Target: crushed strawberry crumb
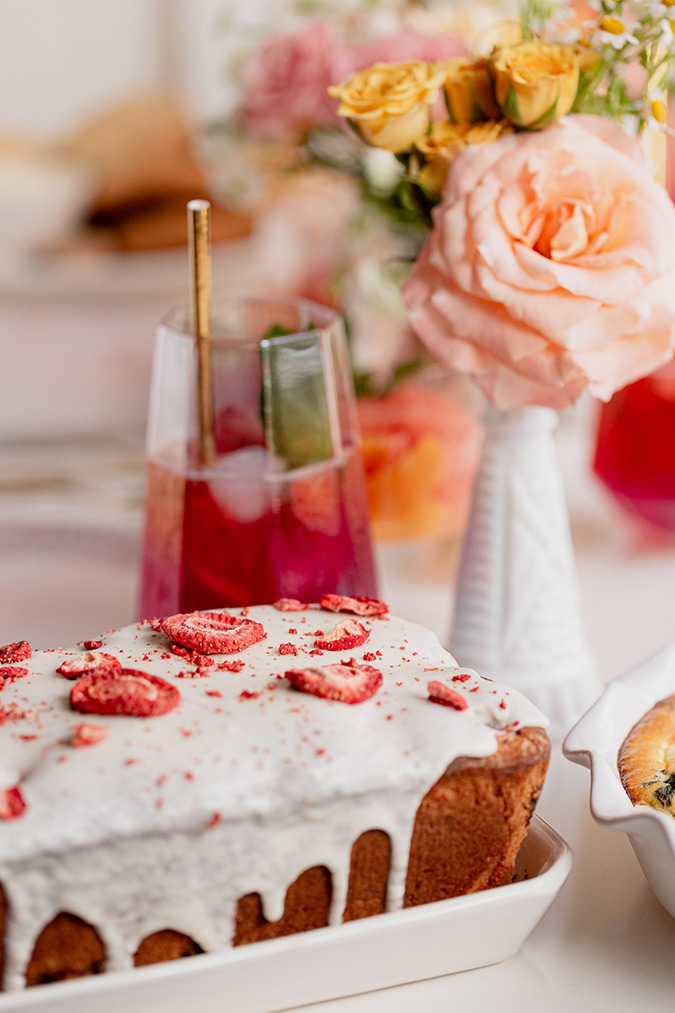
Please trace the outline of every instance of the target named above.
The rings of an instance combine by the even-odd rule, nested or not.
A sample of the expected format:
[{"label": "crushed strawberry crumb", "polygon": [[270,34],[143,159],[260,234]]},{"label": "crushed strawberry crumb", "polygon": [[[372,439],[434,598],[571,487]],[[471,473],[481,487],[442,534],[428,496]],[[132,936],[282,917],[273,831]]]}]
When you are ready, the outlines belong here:
[{"label": "crushed strawberry crumb", "polygon": [[103,652],[97,653],[88,650],[63,663],[56,670],[67,679],[78,679],[87,674],[98,673],[119,673],[122,668],[120,660],[116,657]]},{"label": "crushed strawberry crumb", "polygon": [[6,686],[16,681],[20,678],[25,678],[28,674],[29,670],[22,666],[13,665],[11,666],[0,666],[0,691]]},{"label": "crushed strawberry crumb", "polygon": [[12,820],[22,815],[27,808],[19,787],[15,786],[0,791],[0,820]]},{"label": "crushed strawberry crumb", "polygon": [[84,723],[74,727],[70,742],[71,747],[78,748],[95,745],[105,740],[108,736],[111,728]]},{"label": "crushed strawberry crumb", "polygon": [[432,680],[428,684],[429,699],[433,702],[448,706],[458,711],[462,711],[468,709],[468,704],[465,698],[455,690],[443,683],[437,680]]},{"label": "crushed strawberry crumb", "polygon": [[279,644],[278,653],[281,655],[297,655],[298,651],[297,647],[290,642]]},{"label": "crushed strawberry crumb", "polygon": [[249,699],[257,699],[262,695],[260,691],[255,691],[243,690],[239,695],[240,700]]},{"label": "crushed strawberry crumb", "polygon": [[216,828],[222,821],[222,814],[216,811],[207,825],[207,830],[212,830]]},{"label": "crushed strawberry crumb", "polygon": [[230,671],[231,672],[236,673],[240,671],[244,668],[245,664],[243,660],[238,659],[236,660],[223,661],[217,665],[218,670]]},{"label": "crushed strawberry crumb", "polygon": [[32,654],[32,649],[28,641],[21,641],[0,646],[0,662],[11,663],[28,660]]},{"label": "crushed strawberry crumb", "polygon": [[381,600],[365,596],[351,596],[332,594],[324,594],[320,601],[321,607],[329,611],[338,612],[351,612],[362,617],[381,616],[389,612],[389,606]]},{"label": "crushed strawberry crumb", "polygon": [[284,612],[303,611],[307,609],[308,605],[296,599],[290,598],[281,598],[273,603],[273,607],[278,610]]},{"label": "crushed strawberry crumb", "polygon": [[99,649],[103,644],[103,640],[84,640],[76,643],[80,646],[86,651],[93,651]]}]

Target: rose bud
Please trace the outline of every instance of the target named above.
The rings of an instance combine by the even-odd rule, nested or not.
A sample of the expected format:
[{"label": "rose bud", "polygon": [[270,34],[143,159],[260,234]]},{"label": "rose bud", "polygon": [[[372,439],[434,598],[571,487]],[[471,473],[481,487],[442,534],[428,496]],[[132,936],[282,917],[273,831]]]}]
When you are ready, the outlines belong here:
[{"label": "rose bud", "polygon": [[569,46],[549,44],[538,41],[526,41],[514,46],[499,48],[490,60],[497,102],[506,117],[517,126],[534,129],[544,127],[570,111],[576,97],[579,78],[579,57],[577,51]]}]

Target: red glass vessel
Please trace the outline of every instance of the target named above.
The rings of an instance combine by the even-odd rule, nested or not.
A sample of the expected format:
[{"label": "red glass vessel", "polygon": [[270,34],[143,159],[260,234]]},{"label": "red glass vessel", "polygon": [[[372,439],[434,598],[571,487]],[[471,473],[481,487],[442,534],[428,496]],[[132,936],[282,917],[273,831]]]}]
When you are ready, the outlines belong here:
[{"label": "red glass vessel", "polygon": [[600,409],[594,464],[594,471],[626,510],[655,528],[675,534],[675,366],[671,363],[649,376],[629,385],[614,395],[610,402]]}]

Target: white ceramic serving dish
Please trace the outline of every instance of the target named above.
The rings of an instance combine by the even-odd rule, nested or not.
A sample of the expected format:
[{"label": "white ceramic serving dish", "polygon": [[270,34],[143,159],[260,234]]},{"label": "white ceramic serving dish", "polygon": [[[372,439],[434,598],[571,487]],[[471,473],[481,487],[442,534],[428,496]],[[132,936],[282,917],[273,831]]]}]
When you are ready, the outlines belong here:
[{"label": "white ceramic serving dish", "polygon": [[0,995],[0,1013],[92,1013],[117,1013],[124,1009],[155,1013],[180,1013],[198,1008],[199,1013],[222,1013],[224,1008],[242,1013],[266,1013],[439,976],[500,962],[516,953],[548,909],[564,883],[572,865],[572,852],[563,839],[535,815],[518,860],[516,882],[483,892],[230,950],[226,953],[202,955],[183,960]]},{"label": "white ceramic serving dish", "polygon": [[589,768],[591,776],[590,801],[591,812],[597,822],[609,828],[626,832],[645,875],[654,893],[669,913],[675,918],[675,818],[646,806],[633,806],[622,785],[617,766],[618,751],[626,735],[643,714],[661,699],[675,692],[675,642],[608,685],[602,695],[570,731],[563,744],[563,752],[568,759]]}]

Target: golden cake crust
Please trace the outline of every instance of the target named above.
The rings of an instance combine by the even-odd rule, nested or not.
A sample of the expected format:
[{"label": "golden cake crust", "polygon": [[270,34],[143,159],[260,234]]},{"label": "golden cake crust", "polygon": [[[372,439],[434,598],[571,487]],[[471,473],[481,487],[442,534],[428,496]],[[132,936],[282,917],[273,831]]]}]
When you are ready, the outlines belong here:
[{"label": "golden cake crust", "polygon": [[618,756],[618,768],[623,786],[634,805],[647,805],[675,816],[675,693],[661,700],[642,716],[629,732],[620,748]]},{"label": "golden cake crust", "polygon": [[[546,774],[550,751],[549,737],[541,727],[501,732],[497,752],[483,758],[457,757],[423,798],[418,810],[411,839],[404,905],[408,907],[503,885],[512,880],[517,855]],[[240,899],[233,928],[234,946],[326,926],[331,896],[331,876],[325,867],[307,869],[288,888],[282,919],[269,923],[264,917],[259,896],[252,893]],[[73,914],[62,912],[39,934],[26,974],[27,986],[98,973],[105,969],[105,952],[98,930]],[[390,857],[390,842],[386,833],[375,828],[362,834],[352,845],[349,883],[343,922],[384,912]],[[202,952],[199,942],[181,933],[180,926],[171,926],[142,940],[133,959],[136,966],[179,958]],[[0,979],[2,983],[4,927],[10,912],[0,884]]]}]

